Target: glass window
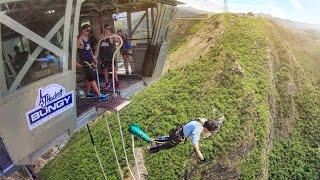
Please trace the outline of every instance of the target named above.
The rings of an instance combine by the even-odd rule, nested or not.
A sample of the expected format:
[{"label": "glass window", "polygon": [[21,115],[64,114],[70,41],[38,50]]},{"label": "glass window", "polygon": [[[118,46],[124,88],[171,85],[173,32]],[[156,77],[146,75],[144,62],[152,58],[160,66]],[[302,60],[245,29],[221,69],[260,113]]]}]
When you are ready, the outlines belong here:
[{"label": "glass window", "polygon": [[[63,60],[64,28],[64,18],[67,1],[32,1],[21,1],[13,3],[7,3],[1,10],[5,10],[5,14],[10,20],[4,24],[1,24],[1,34],[3,47],[2,50],[2,55],[4,62],[4,69],[7,87],[10,90],[18,89],[38,80],[63,72],[63,63],[68,63],[68,70],[71,70],[71,50],[72,44],[73,22],[70,23],[71,27],[68,33],[70,32],[69,43],[69,60]],[[19,26],[15,25],[15,22],[19,23]],[[46,39],[48,40],[41,40],[41,38]]]}]

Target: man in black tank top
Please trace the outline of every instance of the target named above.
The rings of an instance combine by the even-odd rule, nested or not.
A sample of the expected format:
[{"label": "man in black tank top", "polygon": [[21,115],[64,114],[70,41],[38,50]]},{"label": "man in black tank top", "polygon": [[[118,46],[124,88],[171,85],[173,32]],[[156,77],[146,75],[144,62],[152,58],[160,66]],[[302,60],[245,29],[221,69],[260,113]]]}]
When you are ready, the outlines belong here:
[{"label": "man in black tank top", "polygon": [[[103,69],[108,68],[109,71],[112,71],[112,60],[113,54],[115,50],[114,49],[114,45],[110,42],[110,38],[108,38],[103,40],[102,40],[99,47],[100,48],[99,52],[100,54],[100,58],[101,64]],[[116,62],[115,63],[116,65]]]},{"label": "man in black tank top", "polygon": [[[101,67],[103,71],[106,83],[105,87],[103,88],[107,89],[110,87],[108,75],[109,75],[109,72],[112,72],[112,61],[113,55],[115,51],[115,38],[107,38],[111,35],[113,34],[111,32],[112,28],[107,23],[104,27],[103,33],[100,37],[100,38],[97,49],[99,48],[99,54],[96,50],[96,54],[98,54],[101,63]],[[116,60],[115,58],[114,64],[114,68],[115,86],[117,87],[121,87],[121,85],[119,81],[118,80],[116,64],[117,64]]]},{"label": "man in black tank top", "polygon": [[97,61],[94,55],[90,46],[89,39],[89,35],[91,30],[90,25],[86,24],[81,27],[81,36],[79,36],[77,44],[79,57],[80,61],[80,65],[81,65],[85,75],[86,79],[86,97],[89,98],[96,97],[90,92],[90,88],[92,87],[97,95],[99,100],[107,100],[109,96],[100,93],[96,81],[96,69],[92,67],[94,66],[92,65],[97,64]]}]

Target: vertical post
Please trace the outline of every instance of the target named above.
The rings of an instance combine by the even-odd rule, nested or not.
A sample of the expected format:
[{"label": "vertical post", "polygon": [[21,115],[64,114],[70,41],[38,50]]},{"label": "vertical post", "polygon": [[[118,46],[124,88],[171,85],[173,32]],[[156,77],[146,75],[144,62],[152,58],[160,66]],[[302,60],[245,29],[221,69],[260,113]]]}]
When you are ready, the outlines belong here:
[{"label": "vertical post", "polygon": [[36,174],[33,170],[32,167],[31,169],[29,165],[24,165],[23,167],[31,179],[31,180],[35,180],[38,179],[37,175]]},{"label": "vertical post", "polygon": [[63,58],[63,72],[66,72],[68,70],[69,52],[69,45],[70,27],[70,23],[71,19],[72,11],[73,0],[68,0],[66,6],[64,22],[64,29],[63,44],[63,48],[64,54],[62,58]]},{"label": "vertical post", "polygon": [[128,30],[129,38],[132,38],[132,34],[133,36],[132,31],[131,14],[131,11],[128,11],[127,14],[127,20]]},{"label": "vertical post", "polygon": [[[2,51],[4,51],[3,47],[2,46],[2,37],[1,26],[1,22],[0,24],[0,98],[1,100],[1,95],[2,93],[7,91],[7,86],[5,77],[4,68],[4,60],[2,55]],[[0,4],[0,12],[2,7]]]},{"label": "vertical post", "polygon": [[163,13],[161,12],[162,13],[161,18],[159,25],[160,25],[159,27],[159,31],[158,35],[156,39],[157,40],[156,43],[158,43],[160,39],[160,42],[164,41],[163,40],[163,33],[165,29],[164,25],[165,19],[167,17],[165,17],[168,10],[167,6],[165,5],[163,5],[164,8]]},{"label": "vertical post", "polygon": [[228,7],[227,3],[228,5],[227,0],[224,0],[224,8],[223,6],[224,13],[227,13],[228,11]]},{"label": "vertical post", "polygon": [[[3,60],[7,62],[6,63],[8,67],[8,69],[4,68],[5,72],[6,75],[7,73],[7,76],[10,75],[15,77],[17,74],[14,68],[10,58],[9,58],[8,54],[4,51],[2,51],[4,57],[5,59]],[[10,74],[9,72],[10,69]]]},{"label": "vertical post", "polygon": [[26,51],[23,41],[22,36],[18,37],[20,38],[22,49],[22,51]]},{"label": "vertical post", "polygon": [[154,30],[152,39],[151,43],[154,45],[158,43],[159,41],[160,35],[161,37],[161,32],[162,32],[161,30],[165,14],[166,14],[167,9],[165,5],[158,3],[157,10],[157,15],[155,24],[153,28]]},{"label": "vertical post", "polygon": [[151,10],[151,17],[152,27],[154,27],[154,7],[152,7]]},{"label": "vertical post", "polygon": [[150,43],[150,38],[149,40],[150,35],[149,24],[149,7],[146,11],[146,19],[147,33],[148,43]]},{"label": "vertical post", "polygon": [[3,179],[5,179],[5,177],[3,173],[3,171],[0,167],[0,177]]},{"label": "vertical post", "polygon": [[83,1],[81,0],[77,0],[74,19],[73,35],[72,52],[72,59],[71,57],[72,65],[72,70],[74,74],[76,71],[76,61],[77,45],[77,40],[79,25],[79,21],[81,6]]}]

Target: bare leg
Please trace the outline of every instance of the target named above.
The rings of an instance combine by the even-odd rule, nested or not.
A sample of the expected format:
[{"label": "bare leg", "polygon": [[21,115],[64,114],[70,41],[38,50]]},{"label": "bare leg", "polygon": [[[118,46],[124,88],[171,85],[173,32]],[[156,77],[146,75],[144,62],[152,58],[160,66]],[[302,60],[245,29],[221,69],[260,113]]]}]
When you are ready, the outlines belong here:
[{"label": "bare leg", "polygon": [[124,54],[123,56],[124,62],[126,73],[129,73],[128,60],[128,55]]},{"label": "bare leg", "polygon": [[96,81],[93,81],[89,82],[91,86],[97,95],[98,96],[101,94],[98,88]]},{"label": "bare leg", "polygon": [[105,68],[104,70],[103,68],[103,72],[106,83],[108,83],[108,76],[109,72],[108,74],[108,68]]},{"label": "bare leg", "polygon": [[134,68],[135,70],[134,66],[132,54],[132,50],[128,50],[129,55],[128,53],[127,58],[127,62],[130,63],[132,73],[136,72],[135,71]]},{"label": "bare leg", "polygon": [[85,83],[86,89],[86,90],[87,95],[90,91],[90,81],[86,80],[86,85]]}]

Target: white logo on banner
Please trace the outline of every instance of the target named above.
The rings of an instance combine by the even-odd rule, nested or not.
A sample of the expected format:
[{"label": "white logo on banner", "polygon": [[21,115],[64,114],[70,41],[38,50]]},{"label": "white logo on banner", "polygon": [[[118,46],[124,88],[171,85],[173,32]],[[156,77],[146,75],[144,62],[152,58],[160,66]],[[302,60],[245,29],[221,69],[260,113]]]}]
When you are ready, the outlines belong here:
[{"label": "white logo on banner", "polygon": [[28,112],[26,114],[29,130],[31,130],[42,124],[47,121],[60,114],[74,106],[73,91],[66,93],[64,88],[61,86],[57,84],[53,84],[44,88],[40,88],[38,92],[38,96],[36,101],[35,108]]}]

